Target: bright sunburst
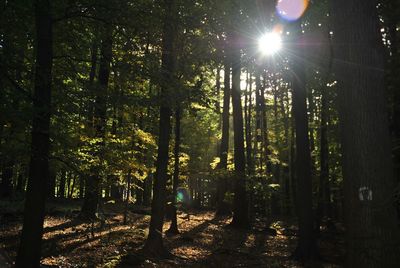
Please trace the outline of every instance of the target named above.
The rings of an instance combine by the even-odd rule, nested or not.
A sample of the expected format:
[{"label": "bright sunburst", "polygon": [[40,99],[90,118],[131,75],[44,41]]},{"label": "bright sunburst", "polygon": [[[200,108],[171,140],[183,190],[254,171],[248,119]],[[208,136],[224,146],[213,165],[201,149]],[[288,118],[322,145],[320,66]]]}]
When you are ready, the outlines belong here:
[{"label": "bright sunburst", "polygon": [[263,34],[258,41],[259,51],[264,55],[271,55],[277,52],[281,49],[282,45],[282,41],[279,33],[273,32]]}]

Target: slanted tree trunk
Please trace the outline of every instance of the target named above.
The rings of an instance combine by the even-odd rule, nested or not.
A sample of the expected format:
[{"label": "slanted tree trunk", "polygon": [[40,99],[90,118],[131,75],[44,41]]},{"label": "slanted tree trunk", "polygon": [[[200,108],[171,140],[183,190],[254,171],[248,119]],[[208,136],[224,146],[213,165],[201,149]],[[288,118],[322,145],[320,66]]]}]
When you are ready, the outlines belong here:
[{"label": "slanted tree trunk", "polygon": [[180,141],[180,132],[181,112],[181,108],[177,105],[175,113],[175,139],[174,158],[174,162],[173,185],[173,191],[172,196],[173,194],[172,207],[173,211],[172,212],[171,224],[169,229],[168,232],[173,234],[177,234],[179,233],[177,221],[177,208],[176,206],[177,190],[179,182],[179,163]]},{"label": "slanted tree trunk", "polygon": [[24,210],[24,217],[21,238],[16,260],[16,267],[21,268],[36,268],[40,266],[41,248],[41,243],[43,231],[43,225],[45,213],[45,204],[49,172],[49,151],[50,143],[49,134],[51,110],[51,91],[52,69],[53,52],[52,45],[53,43],[51,5],[49,0],[34,0],[36,35],[36,50],[35,73],[35,79],[33,101],[33,109],[31,152],[29,168],[29,175],[25,205]]},{"label": "slanted tree trunk", "polygon": [[232,66],[232,99],[233,113],[234,135],[234,152],[235,174],[234,199],[233,208],[233,218],[231,224],[233,227],[244,228],[249,228],[248,208],[247,204],[245,172],[245,156],[244,141],[243,118],[241,99],[240,81],[241,69],[241,53],[239,45],[239,35],[237,32],[233,32],[230,39],[232,42],[232,56],[231,60]]},{"label": "slanted tree trunk", "polygon": [[393,173],[393,166],[391,156],[391,146],[386,109],[384,74],[384,54],[377,7],[378,1],[372,0],[357,1],[353,0],[338,0],[333,2],[335,34],[334,40],[335,58],[335,67],[338,83],[339,118],[341,123],[342,137],[343,163],[344,190],[347,231],[347,254],[346,267],[397,267],[400,262],[399,245],[399,230],[394,203],[396,183]]},{"label": "slanted tree trunk", "polygon": [[165,11],[163,35],[162,52],[161,81],[161,100],[159,128],[158,151],[156,166],[156,172],[154,180],[153,191],[152,210],[148,236],[144,246],[144,251],[152,255],[164,257],[170,256],[164,247],[162,237],[166,198],[166,189],[169,145],[171,122],[171,113],[170,102],[172,87],[174,84],[174,75],[176,59],[176,54],[174,48],[174,44],[177,33],[176,24],[177,10],[177,4],[175,0],[165,0]]},{"label": "slanted tree trunk", "polygon": [[[296,135],[296,184],[296,206],[299,228],[299,238],[297,247],[294,253],[294,257],[299,260],[305,261],[317,257],[317,252],[316,241],[313,228],[314,220],[312,206],[312,192],[311,161],[308,122],[306,96],[307,98],[306,85],[306,78],[304,62],[300,56],[293,60],[293,80],[292,85],[293,107]],[[296,31],[298,40],[300,40],[300,24],[298,24]],[[298,51],[302,51],[299,45],[297,47]]]}]

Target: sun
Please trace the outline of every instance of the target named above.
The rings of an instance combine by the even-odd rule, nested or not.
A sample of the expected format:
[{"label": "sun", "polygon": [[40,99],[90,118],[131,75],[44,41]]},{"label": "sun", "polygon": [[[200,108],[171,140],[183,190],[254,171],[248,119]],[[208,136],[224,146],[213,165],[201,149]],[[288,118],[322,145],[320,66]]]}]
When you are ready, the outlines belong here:
[{"label": "sun", "polygon": [[259,51],[264,55],[272,55],[279,51],[281,49],[282,45],[282,41],[279,33],[273,32],[263,34],[259,39],[258,42]]}]

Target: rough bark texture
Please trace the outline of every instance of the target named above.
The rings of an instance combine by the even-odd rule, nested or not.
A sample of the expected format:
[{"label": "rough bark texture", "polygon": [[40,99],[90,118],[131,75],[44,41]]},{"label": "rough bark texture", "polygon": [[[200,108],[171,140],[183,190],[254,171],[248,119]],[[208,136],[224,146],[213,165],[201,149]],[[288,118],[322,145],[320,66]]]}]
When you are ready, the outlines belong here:
[{"label": "rough bark texture", "polygon": [[35,14],[36,38],[36,50],[35,79],[33,103],[33,111],[31,153],[29,169],[29,175],[26,198],[24,210],[24,216],[22,233],[16,261],[16,267],[21,268],[36,268],[40,266],[41,244],[45,211],[45,204],[49,171],[49,148],[50,144],[49,135],[50,119],[52,66],[53,54],[52,45],[53,41],[52,30],[52,21],[50,1],[46,0],[37,0],[34,2]]},{"label": "rough bark texture", "polygon": [[173,85],[174,70],[175,70],[176,55],[174,49],[174,44],[177,32],[175,21],[177,14],[177,5],[175,0],[165,0],[165,13],[163,34],[162,55],[162,65],[161,70],[162,74],[161,95],[162,101],[160,109],[159,134],[158,145],[158,152],[156,166],[156,173],[154,179],[153,192],[152,209],[149,230],[149,234],[144,246],[144,250],[147,254],[164,257],[169,255],[163,244],[162,233],[162,229],[164,220],[166,197],[167,167],[168,167],[168,154],[171,123],[170,92]]},{"label": "rough bark texture", "polygon": [[357,1],[353,0],[338,0],[333,2],[335,34],[335,68],[338,80],[339,114],[341,123],[345,196],[345,205],[347,229],[347,259],[346,266],[351,267],[398,267],[400,257],[398,227],[394,202],[395,181],[393,175],[393,167],[391,159],[391,148],[387,117],[384,84],[384,60],[377,6],[378,1],[372,0]]},{"label": "rough bark texture", "polygon": [[[312,202],[312,192],[311,161],[308,122],[306,96],[307,98],[306,87],[306,76],[304,63],[301,56],[293,59],[293,71],[292,94],[293,112],[295,125],[296,161],[295,165],[296,175],[296,209],[298,218],[299,230],[299,239],[297,247],[294,253],[294,258],[305,261],[316,257],[316,241],[314,236]],[[297,31],[298,39],[300,41],[300,25],[298,25]],[[301,50],[300,46],[296,49]]]},{"label": "rough bark texture", "polygon": [[241,53],[238,40],[238,33],[234,32],[233,31],[231,39],[233,43],[232,50],[232,98],[233,114],[234,136],[234,153],[235,175],[234,198],[233,211],[234,213],[231,225],[235,227],[246,228],[249,226],[248,211],[246,191],[245,170],[245,153],[244,142],[243,119],[243,115],[241,101],[240,79],[241,71]]}]

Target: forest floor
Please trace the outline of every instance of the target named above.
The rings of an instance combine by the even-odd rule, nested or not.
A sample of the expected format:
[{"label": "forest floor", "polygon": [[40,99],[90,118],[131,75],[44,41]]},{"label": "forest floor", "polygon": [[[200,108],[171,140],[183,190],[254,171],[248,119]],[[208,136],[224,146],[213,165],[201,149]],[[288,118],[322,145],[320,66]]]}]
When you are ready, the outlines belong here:
[{"label": "forest floor", "polygon": [[[122,205],[104,204],[103,211],[105,217],[103,221],[89,222],[82,222],[76,218],[78,203],[48,204],[48,215],[45,220],[44,229],[43,256],[42,263],[44,267],[164,267],[304,267],[300,263],[293,261],[290,256],[296,245],[296,227],[290,224],[291,220],[279,221],[274,221],[268,226],[260,219],[256,220],[253,228],[249,230],[238,230],[227,227],[230,221],[230,217],[214,217],[213,211],[194,211],[180,212],[178,216],[178,223],[181,234],[174,236],[164,236],[165,247],[177,257],[167,260],[149,259],[140,255],[140,249],[143,245],[148,231],[149,216],[129,212],[127,224],[123,224]],[[10,212],[9,206],[3,204],[0,208],[0,268],[10,267],[15,257],[21,229],[22,213]],[[319,238],[319,245],[323,261],[308,263],[306,267],[341,267],[344,253],[343,233],[323,231]],[[274,228],[277,232],[276,236],[269,231],[268,227]],[[168,221],[163,229],[170,227]],[[14,204],[13,208],[19,206]]]}]

